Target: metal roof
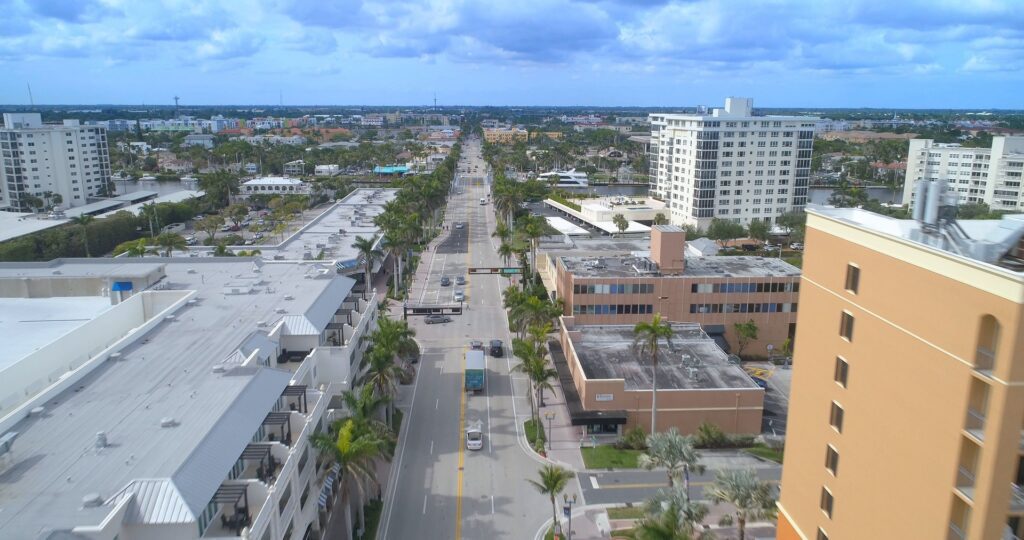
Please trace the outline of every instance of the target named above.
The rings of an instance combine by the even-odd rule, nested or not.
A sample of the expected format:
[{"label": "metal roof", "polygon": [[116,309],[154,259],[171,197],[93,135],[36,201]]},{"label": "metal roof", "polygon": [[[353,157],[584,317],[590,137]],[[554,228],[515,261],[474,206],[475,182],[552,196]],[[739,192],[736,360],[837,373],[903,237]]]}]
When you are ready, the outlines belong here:
[{"label": "metal roof", "polygon": [[109,501],[108,504],[117,504],[127,497],[131,498],[124,516],[124,522],[132,524],[172,524],[189,523],[195,521],[195,517],[173,482],[167,479],[140,479],[133,482]]},{"label": "metal roof", "polygon": [[352,290],[355,283],[353,279],[345,277],[335,277],[320,296],[313,302],[303,315],[287,315],[283,318],[285,333],[284,335],[297,336],[319,335],[326,329],[328,324],[334,316],[338,306],[343,302]]}]

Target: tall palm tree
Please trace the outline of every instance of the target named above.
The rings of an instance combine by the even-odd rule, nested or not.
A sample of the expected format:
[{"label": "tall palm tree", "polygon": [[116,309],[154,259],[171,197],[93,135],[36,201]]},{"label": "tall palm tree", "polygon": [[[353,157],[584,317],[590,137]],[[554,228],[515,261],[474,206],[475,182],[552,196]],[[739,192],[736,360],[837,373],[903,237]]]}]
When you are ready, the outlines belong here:
[{"label": "tall palm tree", "polygon": [[510,265],[510,261],[515,252],[513,247],[510,243],[503,241],[500,245],[498,249],[498,254],[502,259],[504,266],[508,267]]},{"label": "tall palm tree", "polygon": [[545,223],[542,217],[536,216],[526,216],[520,219],[520,228],[524,236],[529,240],[531,251],[531,278],[538,271],[537,262],[537,252],[539,244],[539,239],[545,235]]},{"label": "tall palm tree", "polygon": [[773,486],[766,482],[759,479],[755,471],[751,469],[743,470],[727,469],[718,471],[713,485],[705,489],[705,495],[716,505],[723,502],[730,504],[735,508],[733,513],[725,515],[720,521],[721,525],[737,524],[740,540],[744,540],[746,524],[750,521],[774,517],[775,490]]},{"label": "tall palm tree", "polygon": [[[681,435],[676,428],[672,427],[666,432],[657,433],[653,432],[646,437],[647,450],[639,456],[638,463],[641,467],[650,470],[661,467],[666,468],[669,488],[674,487],[675,481],[686,469],[701,473],[705,468],[699,464],[700,454],[695,450],[692,437]],[[685,483],[685,488],[688,488],[688,479]]]},{"label": "tall palm tree", "polygon": [[373,263],[383,257],[383,253],[375,247],[374,238],[366,238],[358,235],[356,239],[352,245],[358,252],[364,263],[364,291],[363,298],[366,299],[371,286],[371,275]]},{"label": "tall palm tree", "polygon": [[142,257],[149,252],[149,248],[144,238],[140,238],[139,240],[133,241],[124,249],[123,253],[127,253],[128,257]]},{"label": "tall palm tree", "polygon": [[85,214],[83,214],[72,218],[71,222],[78,226],[82,229],[81,230],[86,257],[91,257],[89,245],[88,232],[89,225],[95,220],[94,216]]},{"label": "tall palm tree", "polygon": [[165,257],[170,257],[173,250],[174,251],[187,251],[187,244],[185,240],[180,234],[165,232],[157,236],[155,240],[155,245],[164,250],[163,253]]},{"label": "tall palm tree", "polygon": [[641,322],[636,324],[634,328],[634,345],[639,347],[641,356],[644,352],[649,353],[652,365],[652,386],[651,427],[650,433],[656,433],[657,389],[657,374],[659,349],[661,340],[671,338],[672,330],[668,322],[663,320],[660,313],[655,313],[651,322]]},{"label": "tall palm tree", "polygon": [[662,489],[644,503],[644,514],[651,517],[658,516],[663,517],[667,513],[675,513],[681,527],[684,531],[701,539],[714,538],[714,534],[701,532],[698,526],[707,517],[708,509],[704,504],[693,502],[685,490],[678,487],[673,487],[666,489]]},{"label": "tall palm tree", "polygon": [[502,222],[497,222],[495,229],[491,236],[495,237],[500,239],[502,243],[507,243],[511,239],[512,235],[512,231],[506,224]]},{"label": "tall palm tree", "polygon": [[553,520],[552,525],[553,529],[558,522],[556,508],[556,497],[563,492],[569,481],[573,476],[571,472],[559,466],[548,464],[541,468],[538,472],[538,480],[528,479],[526,480],[537,489],[541,494],[548,495],[551,503]]},{"label": "tall palm tree", "polygon": [[360,383],[374,390],[375,396],[388,399],[387,422],[390,427],[393,414],[393,400],[402,376],[404,372],[403,368],[394,361],[394,355],[392,351],[381,347],[374,347],[374,349],[364,356],[360,367],[366,371],[361,378]]}]

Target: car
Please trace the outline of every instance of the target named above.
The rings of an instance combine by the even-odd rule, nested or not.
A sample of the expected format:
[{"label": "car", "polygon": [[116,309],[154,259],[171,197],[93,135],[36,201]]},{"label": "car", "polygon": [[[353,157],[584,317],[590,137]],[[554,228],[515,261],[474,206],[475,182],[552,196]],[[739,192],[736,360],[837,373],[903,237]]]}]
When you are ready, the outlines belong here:
[{"label": "car", "polygon": [[424,318],[426,324],[431,324],[444,323],[451,322],[452,318],[446,315],[441,315],[434,314],[428,315]]},{"label": "car", "polygon": [[767,389],[768,387],[768,381],[762,378],[754,376],[750,376],[750,377],[756,385],[763,389]]},{"label": "car", "polygon": [[479,422],[466,428],[466,446],[468,450],[479,450],[483,448],[483,432],[479,423]]},{"label": "car", "polygon": [[464,276],[461,275],[456,277],[456,282],[455,280],[456,285],[464,285],[466,284],[466,280]]},{"label": "car", "polygon": [[453,301],[457,302],[461,302],[465,301],[465,298],[464,291],[460,289],[456,289],[453,296]]},{"label": "car", "polygon": [[480,201],[480,205],[486,205],[487,203],[485,198],[481,198]]},{"label": "car", "polygon": [[782,246],[767,242],[766,242],[763,247],[764,250],[773,250],[778,249]]},{"label": "car", "polygon": [[263,233],[259,232],[258,232],[254,234],[254,238],[257,239],[261,239],[264,237]]},{"label": "car", "polygon": [[221,233],[222,232],[229,232],[231,229],[231,225],[225,225],[220,228]]},{"label": "car", "polygon": [[440,281],[440,285],[443,286],[449,286],[451,285],[451,281],[449,277],[447,276],[442,276]]},{"label": "car", "polygon": [[496,339],[490,341],[489,352],[491,356],[498,357],[503,357],[503,341]]},{"label": "car", "polygon": [[743,244],[741,248],[745,251],[757,251],[757,246],[754,244]]},{"label": "car", "polygon": [[802,243],[795,242],[790,244],[790,248],[794,250],[803,250],[804,247]]},{"label": "car", "polygon": [[244,245],[253,245],[255,242],[255,240],[251,238],[250,239],[246,239],[244,242]]},{"label": "car", "polygon": [[471,340],[470,345],[471,349],[479,350],[483,350],[483,342],[478,340]]},{"label": "car", "polygon": [[462,222],[457,222],[456,221],[454,229],[460,229],[464,228],[464,223]]}]

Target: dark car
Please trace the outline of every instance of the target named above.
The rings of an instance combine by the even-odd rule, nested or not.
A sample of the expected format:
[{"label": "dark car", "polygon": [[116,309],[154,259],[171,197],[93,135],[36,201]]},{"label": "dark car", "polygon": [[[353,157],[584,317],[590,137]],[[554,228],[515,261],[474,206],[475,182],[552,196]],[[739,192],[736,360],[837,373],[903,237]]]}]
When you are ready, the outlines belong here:
[{"label": "dark car", "polygon": [[427,315],[425,318],[425,323],[428,324],[444,323],[451,322],[451,317],[444,315]]},{"label": "dark car", "polygon": [[503,341],[495,339],[490,341],[489,350],[489,355],[496,357],[503,357]]},{"label": "dark car", "polygon": [[461,275],[456,277],[456,285],[465,285],[466,281],[464,276]]},{"label": "dark car", "polygon": [[451,285],[451,281],[449,277],[447,276],[442,276],[440,281],[440,285],[443,286],[449,286]]}]

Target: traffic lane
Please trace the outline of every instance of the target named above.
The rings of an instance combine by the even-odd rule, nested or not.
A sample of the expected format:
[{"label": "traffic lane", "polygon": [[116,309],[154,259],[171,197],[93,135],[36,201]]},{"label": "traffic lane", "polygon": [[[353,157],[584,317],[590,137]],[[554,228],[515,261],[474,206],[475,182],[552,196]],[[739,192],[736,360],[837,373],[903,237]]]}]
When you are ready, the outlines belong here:
[{"label": "traffic lane", "polygon": [[[606,504],[639,502],[649,499],[660,490],[668,488],[667,473],[663,470],[646,471],[642,470],[632,470],[601,473],[578,473],[578,479],[588,504]],[[713,470],[708,469],[702,474],[690,473],[691,498],[702,499],[705,488],[713,484],[715,475]],[[753,469],[760,479],[777,485],[781,477],[781,467]]]}]

